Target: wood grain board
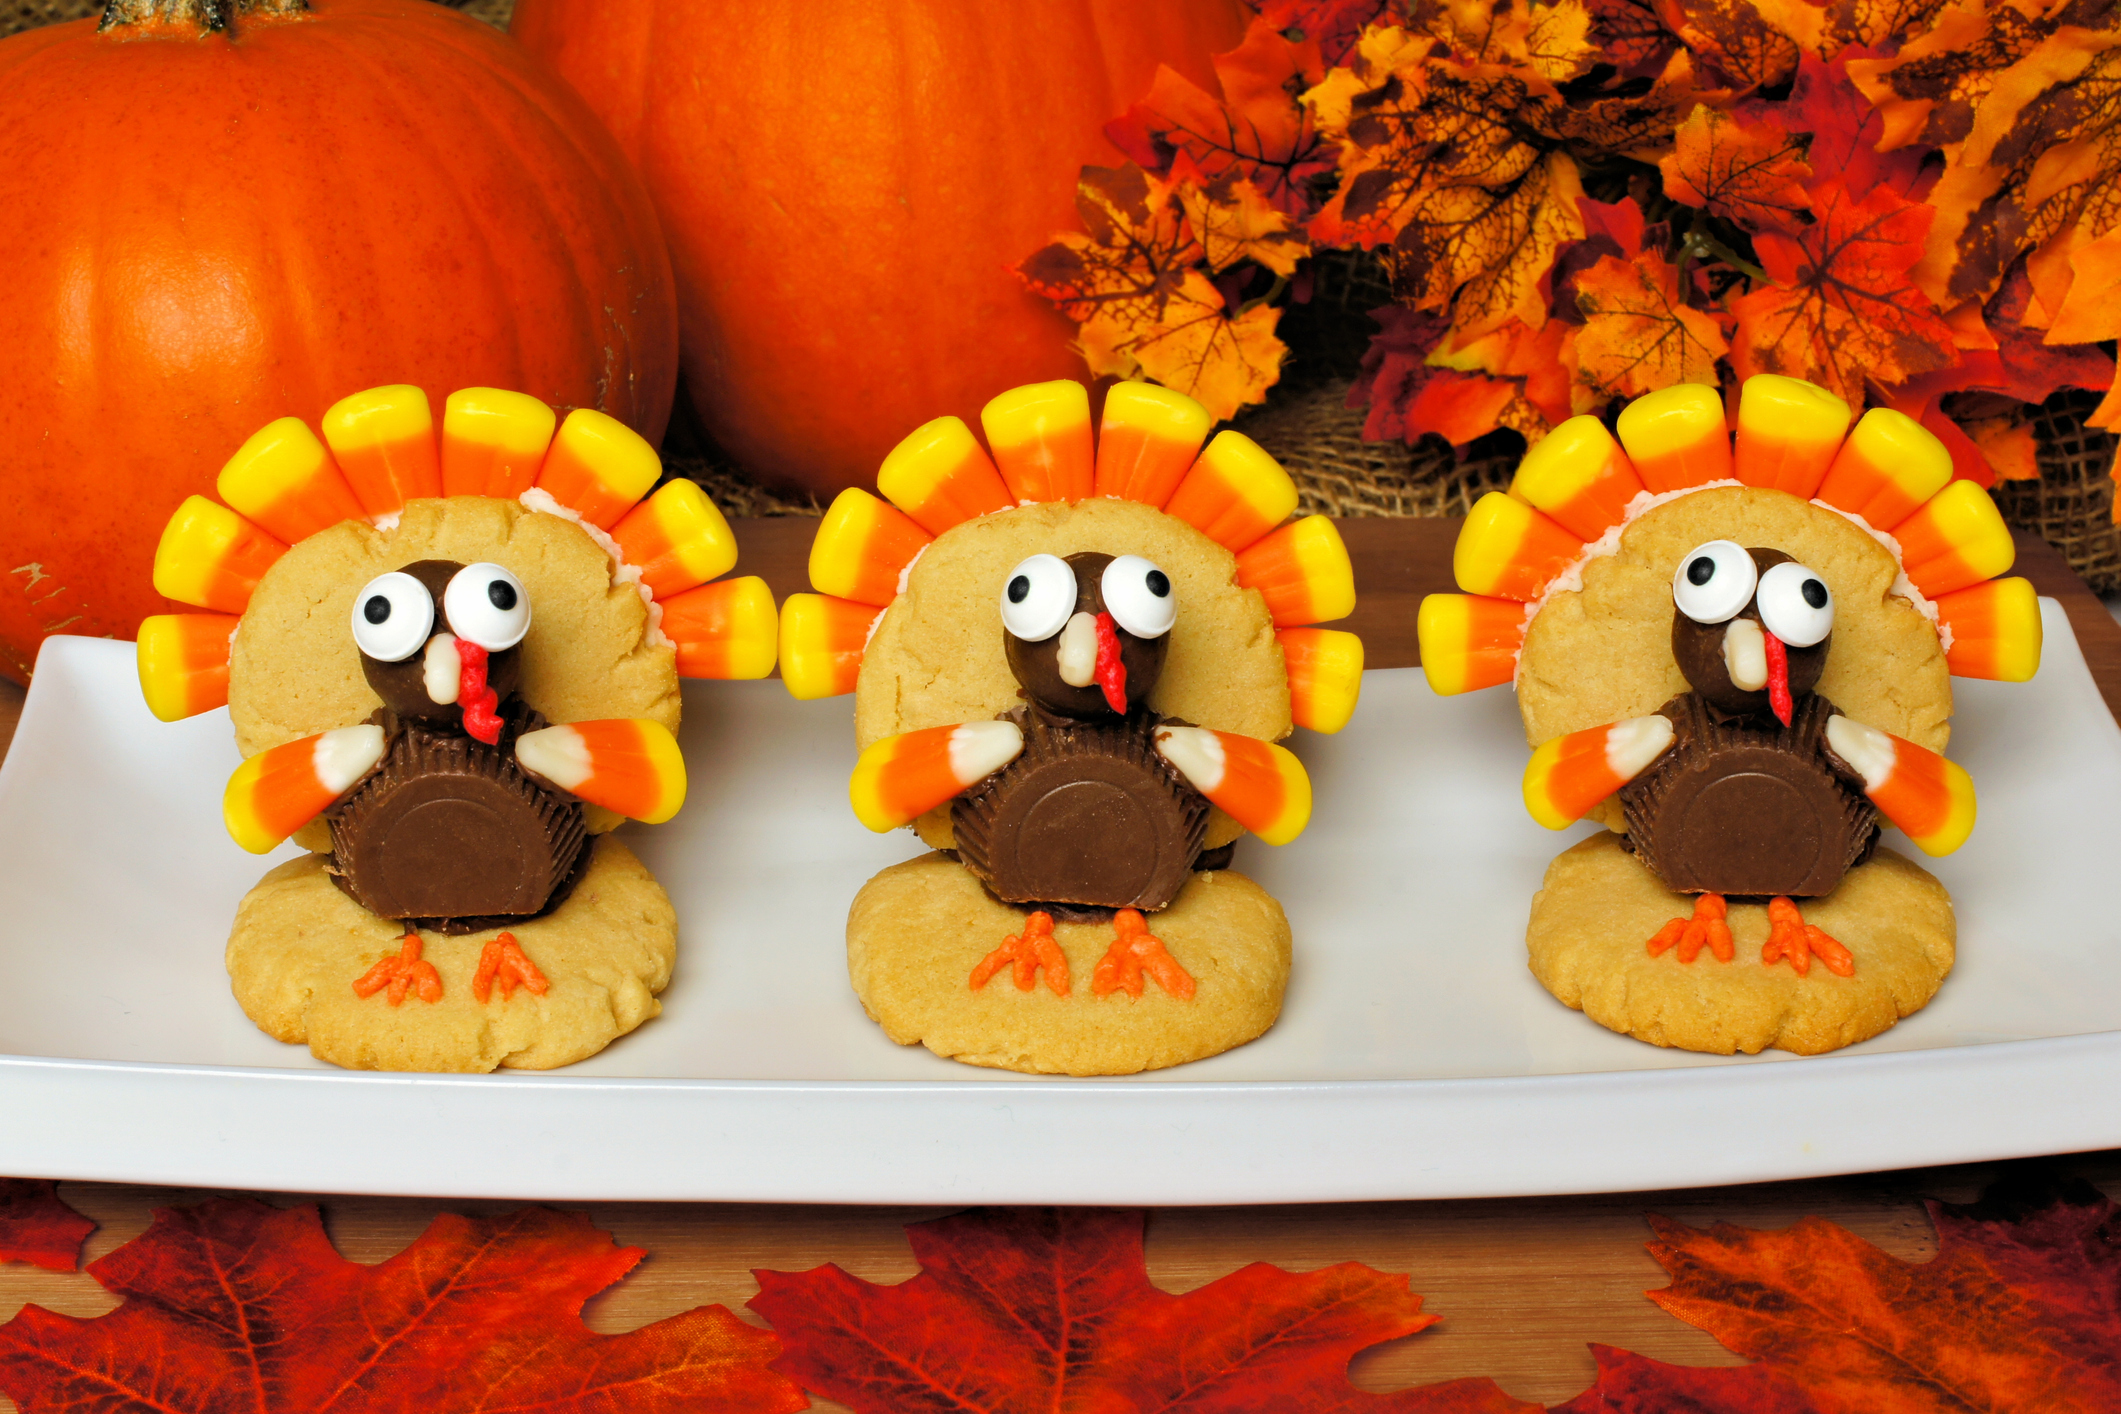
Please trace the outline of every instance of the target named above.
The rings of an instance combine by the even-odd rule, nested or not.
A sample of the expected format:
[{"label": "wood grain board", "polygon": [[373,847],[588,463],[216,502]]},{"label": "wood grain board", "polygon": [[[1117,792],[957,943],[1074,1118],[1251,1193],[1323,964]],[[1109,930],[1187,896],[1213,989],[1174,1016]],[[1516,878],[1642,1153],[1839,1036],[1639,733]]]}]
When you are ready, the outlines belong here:
[{"label": "wood grain board", "polygon": [[[1665,1280],[1644,1249],[1649,1211],[1701,1226],[1719,1220],[1757,1228],[1782,1228],[1807,1213],[1827,1217],[1904,1260],[1925,1261],[1936,1249],[1920,1199],[1971,1200],[1998,1168],[1976,1165],[1788,1183],[1654,1193],[1472,1201],[1156,1210],[1147,1219],[1151,1277],[1170,1291],[1187,1291],[1259,1259],[1300,1271],[1351,1259],[1407,1274],[1440,1325],[1357,1358],[1351,1376],[1360,1387],[1378,1392],[1462,1376],[1491,1376],[1517,1397],[1554,1404],[1582,1390],[1593,1376],[1587,1341],[1616,1345],[1660,1360],[1704,1366],[1742,1363],[1707,1336],[1666,1315],[1641,1295]],[[586,1204],[595,1223],[650,1254],[628,1279],[590,1303],[586,1317],[595,1330],[617,1333],[707,1302],[738,1310],[757,1289],[753,1269],[800,1271],[831,1261],[873,1282],[899,1282],[915,1272],[902,1227],[944,1209],[687,1204]],[[1345,626],[1363,635],[1370,667],[1416,666],[1415,611],[1423,594],[1449,589],[1456,520],[1360,519],[1339,522],[1355,561],[1362,602]],[[2063,604],[2108,706],[2121,718],[2121,628],[2047,544],[2021,534],[2017,571]],[[273,1195],[271,1202],[319,1202],[338,1248],[352,1259],[374,1263],[405,1247],[445,1204],[413,1199]],[[84,1183],[62,1185],[62,1196],[102,1225],[87,1247],[92,1259],[145,1230],[151,1209],[205,1197],[189,1190]],[[778,597],[807,588],[805,563],[814,520],[739,521],[740,571],[765,576]],[[92,1317],[116,1305],[90,1277],[0,1264],[0,1320],[31,1300],[57,1312]],[[2047,1161],[2121,1198],[2121,1150]],[[13,736],[22,690],[0,682],[0,752]],[[452,1211],[501,1212],[512,1204],[456,1202]]]}]

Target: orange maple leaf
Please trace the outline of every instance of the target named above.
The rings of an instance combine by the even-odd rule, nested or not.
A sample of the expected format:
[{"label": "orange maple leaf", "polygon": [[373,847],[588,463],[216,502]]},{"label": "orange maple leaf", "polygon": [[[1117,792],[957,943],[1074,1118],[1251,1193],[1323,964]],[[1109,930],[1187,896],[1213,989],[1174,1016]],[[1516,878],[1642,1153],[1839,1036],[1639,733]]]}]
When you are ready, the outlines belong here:
[{"label": "orange maple leaf", "polygon": [[[1706,1233],[1654,1216],[1651,1254],[1673,1278],[1670,1287],[1648,1294],[1658,1305],[1766,1368],[1689,1372],[1698,1384],[1763,1377],[1809,1396],[1804,1405],[1737,1405],[1732,1387],[1689,1408],[1763,1407],[1893,1411],[2038,1410],[2043,1414],[2108,1414],[2121,1407],[2121,1310],[2121,1211],[2088,1184],[2019,1179],[1999,1186],[1974,1205],[1927,1204],[1937,1231],[1938,1254],[1925,1264],[1904,1263],[1830,1222],[1810,1216],[1781,1231],[1760,1232],[1719,1224]],[[1591,1403],[1584,1408],[1673,1408],[1673,1403]]]},{"label": "orange maple leaf", "polygon": [[1264,17],[1253,19],[1239,48],[1211,58],[1225,98],[1218,100],[1166,65],[1159,68],[1149,94],[1105,128],[1113,143],[1144,169],[1164,171],[1179,154],[1189,159],[1205,180],[1232,174],[1253,184],[1270,205],[1291,218],[1301,219],[1317,207],[1317,187],[1335,166],[1335,151],[1315,130],[1309,113],[1295,101],[1295,95],[1325,72],[1316,37],[1294,39]]},{"label": "orange maple leaf", "polygon": [[1813,174],[1803,157],[1804,143],[1770,118],[1746,124],[1734,113],[1699,104],[1677,131],[1674,150],[1659,160],[1666,196],[1723,217],[1754,231],[1771,230],[1794,231],[1812,209],[1804,184]]},{"label": "orange maple leaf", "polygon": [[1731,357],[1740,379],[1762,372],[1783,374],[1818,383],[1856,406],[1864,402],[1866,380],[1887,386],[1951,365],[1956,357],[1952,331],[1908,274],[1921,257],[1932,211],[1881,186],[1859,201],[1836,179],[1817,184],[1812,194],[1818,221],[1795,236],[1766,232],[1755,238],[1755,251],[1772,282],[1734,301],[1738,329]]},{"label": "orange maple leaf", "polygon": [[1681,271],[1656,252],[1643,252],[1625,260],[1609,255],[1575,278],[1576,306],[1585,319],[1563,356],[1592,403],[1635,396],[1685,382],[1718,384],[1717,362],[1730,348],[1713,315],[1687,305],[1680,289]]},{"label": "orange maple leaf", "polygon": [[1292,226],[1289,215],[1273,206],[1255,184],[1230,167],[1213,179],[1202,181],[1192,176],[1190,160],[1180,157],[1173,172],[1181,175],[1176,189],[1181,206],[1202,247],[1208,270],[1218,273],[1247,258],[1281,276],[1294,275],[1298,262],[1311,253],[1308,243]]},{"label": "orange maple leaf", "polygon": [[326,1410],[537,1410],[554,1414],[674,1414],[679,1410],[793,1411],[808,1403],[797,1386],[768,1368],[781,1342],[718,1306],[698,1308],[625,1335],[596,1335],[579,1318],[584,1302],[630,1270],[644,1253],[617,1246],[583,1217],[534,1208],[481,1220],[443,1214],[401,1254],[373,1267],[347,1261],[334,1250],[313,1207],[281,1211],[249,1199],[215,1199],[195,1208],[158,1210],[149,1232],[89,1265],[88,1271],[123,1303],[106,1315],[82,1320],[28,1305],[0,1330],[0,1386],[23,1408],[35,1411],[265,1409],[295,1414]]},{"label": "orange maple leaf", "polygon": [[1769,87],[1788,81],[1801,58],[1798,44],[1768,21],[1757,6],[1747,0],[1656,0],[1661,19],[1711,72],[1721,76],[1730,86],[1742,89]]},{"label": "orange maple leaf", "polygon": [[1962,422],[1962,427],[1993,471],[1996,480],[2037,480],[2040,476],[2036,442],[2030,424],[2021,416],[2006,415]]},{"label": "orange maple leaf", "polygon": [[1065,233],[1017,267],[1018,277],[1079,325],[1077,347],[1094,375],[1124,377],[1143,374],[1199,400],[1215,419],[1227,418],[1244,404],[1260,401],[1277,377],[1286,348],[1274,334],[1280,310],[1262,304],[1230,315],[1223,296],[1200,266],[1204,254],[1177,194],[1178,179],[1153,179],[1132,164],[1118,169],[1083,167],[1077,205],[1088,231]]}]

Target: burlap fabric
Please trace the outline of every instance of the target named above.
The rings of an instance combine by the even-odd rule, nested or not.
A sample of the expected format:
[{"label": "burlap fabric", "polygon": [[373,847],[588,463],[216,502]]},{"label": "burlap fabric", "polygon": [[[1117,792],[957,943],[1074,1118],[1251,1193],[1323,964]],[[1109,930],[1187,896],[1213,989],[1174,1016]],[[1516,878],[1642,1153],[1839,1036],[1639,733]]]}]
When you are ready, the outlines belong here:
[{"label": "burlap fabric", "polygon": [[[1345,406],[1374,326],[1367,313],[1390,302],[1390,283],[1375,257],[1355,252],[1323,252],[1315,261],[1313,299],[1286,307],[1279,329],[1290,350],[1283,377],[1264,406],[1247,412],[1233,423],[1286,465],[1299,487],[1301,510],[1347,516],[1438,516],[1465,513],[1482,494],[1508,486],[1520,450],[1510,433],[1483,440],[1460,455],[1434,437],[1415,445],[1363,440],[1364,411]],[[2007,519],[2048,538],[2099,593],[2121,590],[2121,538],[2112,522],[2114,436],[2082,424],[2099,395],[2072,390],[2050,399],[2033,420],[2042,477],[2037,481],[1998,484],[1994,494]],[[816,497],[780,494],[755,484],[716,450],[684,405],[682,397],[663,451],[668,472],[698,480],[728,514],[744,516],[818,515],[822,508]],[[0,36],[47,23],[101,14],[102,0],[0,0]],[[506,26],[514,0],[442,0],[500,28]]]}]

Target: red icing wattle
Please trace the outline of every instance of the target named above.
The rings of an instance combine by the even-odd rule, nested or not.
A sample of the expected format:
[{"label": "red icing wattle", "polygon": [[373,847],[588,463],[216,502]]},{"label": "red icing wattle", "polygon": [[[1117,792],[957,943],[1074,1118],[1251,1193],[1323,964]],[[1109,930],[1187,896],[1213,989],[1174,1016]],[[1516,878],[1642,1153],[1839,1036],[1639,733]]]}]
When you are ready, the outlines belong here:
[{"label": "red icing wattle", "polygon": [[1109,612],[1101,612],[1096,616],[1097,652],[1094,675],[1112,711],[1122,716],[1127,714],[1126,673],[1113,618]]},{"label": "red icing wattle", "polygon": [[497,744],[502,724],[496,713],[497,695],[487,684],[488,651],[481,646],[461,637],[455,642],[461,665],[458,700],[466,733],[488,745]]},{"label": "red icing wattle", "polygon": [[1790,691],[1786,648],[1782,641],[1763,626],[1762,633],[1765,645],[1768,674],[1768,691],[1771,708],[1784,726],[1788,727],[1792,723],[1793,701]]}]

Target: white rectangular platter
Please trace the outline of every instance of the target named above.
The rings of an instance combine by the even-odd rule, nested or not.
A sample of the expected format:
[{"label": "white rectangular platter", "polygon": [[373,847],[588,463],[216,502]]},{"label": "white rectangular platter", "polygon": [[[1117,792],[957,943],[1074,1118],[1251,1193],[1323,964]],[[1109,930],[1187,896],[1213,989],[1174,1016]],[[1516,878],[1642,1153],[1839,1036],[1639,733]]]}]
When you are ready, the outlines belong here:
[{"label": "white rectangular platter", "polygon": [[681,959],[660,1020],[565,1072],[472,1077],[341,1073],[257,1032],[231,1000],[220,956],[237,901],[271,863],[240,852],[220,826],[221,789],[238,760],[224,712],[165,726],[141,705],[129,644],[61,637],[47,642],[0,788],[0,1174],[264,1189],[538,1198],[882,1202],[1240,1203],[1606,1191],[1772,1179],[2121,1145],[2120,738],[2058,606],[2046,600],[2047,662],[2033,685],[1959,683],[1953,750],[1981,790],[1980,825],[1961,854],[1929,863],[1958,900],[1960,964],[1930,1007],[1877,1039],[1830,1057],[1708,1057],[1659,1050],[1609,1033],[1550,999],[1524,967],[1524,920],[1547,861],[1568,842],[1527,819],[1517,789],[1527,752],[1506,690],[1437,699],[1414,669],[1370,673],[1354,724],[1332,739],[1298,733],[1319,806],[1308,833],[1280,851],[1247,840],[1236,862],[1284,901],[1296,933],[1296,969],[1281,1022],[1261,1040],[1210,1061],[1126,1080],[1039,1079],[971,1069],[886,1041],[848,990],[842,945],[846,903],[873,871],[919,851],[909,833],[872,837],[851,818],[844,785],[854,754],[849,700],[794,703],[778,683],[687,683],[683,734],[692,796],[671,825],[627,830],[679,910]]}]

